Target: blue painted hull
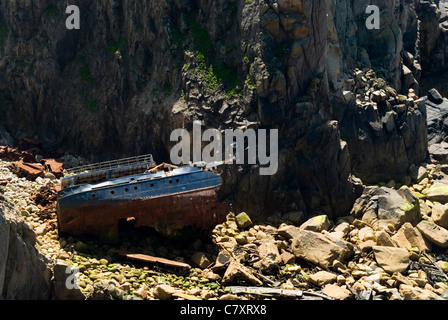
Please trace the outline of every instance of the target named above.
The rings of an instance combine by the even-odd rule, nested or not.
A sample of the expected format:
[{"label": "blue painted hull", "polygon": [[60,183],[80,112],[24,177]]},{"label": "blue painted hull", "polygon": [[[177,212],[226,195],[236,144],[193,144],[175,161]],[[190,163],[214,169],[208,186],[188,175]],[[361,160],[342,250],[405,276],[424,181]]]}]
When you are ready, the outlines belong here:
[{"label": "blue painted hull", "polygon": [[118,222],[123,219],[134,219],[137,226],[146,226],[153,227],[163,234],[170,234],[187,226],[194,226],[205,229],[223,221],[227,212],[226,206],[217,202],[216,193],[222,183],[219,175],[213,172],[194,167],[181,167],[168,172],[160,171],[131,175],[96,183],[88,183],[69,186],[58,192],[58,219],[60,231],[72,233],[91,233],[112,238],[117,237]]}]

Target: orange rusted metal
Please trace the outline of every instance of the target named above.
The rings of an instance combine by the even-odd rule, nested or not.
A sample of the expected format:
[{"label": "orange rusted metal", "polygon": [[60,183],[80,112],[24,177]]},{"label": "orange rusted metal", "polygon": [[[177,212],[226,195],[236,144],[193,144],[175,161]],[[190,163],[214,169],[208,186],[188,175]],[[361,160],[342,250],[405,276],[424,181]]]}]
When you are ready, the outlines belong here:
[{"label": "orange rusted metal", "polygon": [[54,174],[56,178],[59,178],[63,176],[63,163],[58,161],[54,159],[43,159],[42,161],[47,172],[50,172]]},{"label": "orange rusted metal", "polygon": [[33,181],[38,177],[43,177],[44,173],[44,168],[41,164],[35,163],[28,163],[20,161],[16,161],[18,162],[12,162],[10,166],[10,170],[20,177],[24,177],[28,180]]}]

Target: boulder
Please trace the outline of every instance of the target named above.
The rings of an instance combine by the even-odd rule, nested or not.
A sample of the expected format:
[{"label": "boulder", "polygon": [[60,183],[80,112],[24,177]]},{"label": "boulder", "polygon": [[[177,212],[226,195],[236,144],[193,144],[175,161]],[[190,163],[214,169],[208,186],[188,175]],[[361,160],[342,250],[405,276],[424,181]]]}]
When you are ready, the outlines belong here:
[{"label": "boulder", "polygon": [[170,300],[175,292],[175,288],[171,287],[170,285],[164,284],[160,284],[158,285],[152,289],[152,293],[155,299],[162,300]]},{"label": "boulder", "polygon": [[422,180],[428,176],[426,168],[422,166],[418,166],[412,165],[409,170],[410,178],[411,176],[412,180],[416,182],[416,183],[420,183]]},{"label": "boulder", "polygon": [[191,260],[202,269],[204,269],[208,267],[211,263],[211,262],[204,252],[197,252],[192,255]]},{"label": "boulder", "polygon": [[292,239],[298,236],[300,233],[301,232],[299,228],[291,225],[281,224],[277,231],[279,233],[277,234],[288,240]]},{"label": "boulder", "polygon": [[364,242],[365,241],[372,240],[376,241],[376,236],[374,231],[371,227],[367,226],[366,226],[361,229],[360,229],[358,233],[358,237],[360,240]]},{"label": "boulder", "polygon": [[234,260],[232,260],[227,269],[222,279],[222,283],[227,285],[234,284],[241,284],[254,285],[256,286],[264,283],[256,277],[254,275],[250,269]]},{"label": "boulder", "polygon": [[296,257],[318,265],[324,268],[327,268],[331,266],[335,260],[343,261],[350,257],[354,252],[353,245],[343,240],[332,237],[329,235],[307,230],[302,230],[298,236],[292,240],[291,249]]},{"label": "boulder", "polygon": [[341,300],[343,300],[348,298],[353,294],[347,289],[346,289],[334,284],[328,284],[323,288],[322,293],[334,299]]},{"label": "boulder", "polygon": [[436,104],[440,104],[443,102],[443,98],[441,94],[434,88],[433,88],[429,90],[427,96],[428,100]]},{"label": "boulder", "polygon": [[439,203],[435,203],[432,209],[432,213],[431,216],[434,222],[440,226],[444,228],[448,228],[448,204],[443,205]]},{"label": "boulder", "polygon": [[432,222],[424,220],[422,220],[416,227],[423,235],[426,239],[427,239],[432,243],[438,246],[443,248],[447,248],[448,246],[448,230]]},{"label": "boulder", "polygon": [[307,230],[316,232],[327,231],[331,224],[331,223],[327,215],[318,215],[320,216],[316,216],[309,219],[300,226],[300,230]]},{"label": "boulder", "polygon": [[391,274],[395,272],[404,272],[408,268],[410,261],[410,255],[408,250],[394,247],[374,246],[373,251],[377,262],[379,266],[387,272]]},{"label": "boulder", "polygon": [[439,182],[436,182],[425,191],[424,192],[425,196],[426,195],[427,199],[433,202],[435,201],[439,202],[443,204],[448,203],[448,184],[443,183]]},{"label": "boulder", "polygon": [[377,245],[381,246],[385,246],[392,247],[396,246],[390,235],[385,231],[383,230],[381,230],[376,232]]},{"label": "boulder", "polygon": [[278,265],[282,262],[282,259],[277,246],[274,242],[267,242],[261,244],[258,248],[258,252],[261,259],[261,270],[269,274],[276,274],[279,268]]},{"label": "boulder", "polygon": [[413,227],[410,223],[405,223],[397,232],[396,234],[392,236],[392,239],[398,247],[406,249],[410,249],[415,247],[419,249],[419,251],[430,251],[431,247],[430,243],[424,238],[418,229]]},{"label": "boulder", "polygon": [[435,293],[429,290],[424,289],[403,284],[401,284],[399,288],[399,292],[404,299],[405,300],[444,300],[444,299]]},{"label": "boulder", "polygon": [[241,212],[235,217],[237,226],[242,229],[244,229],[250,227],[252,224],[252,222],[250,218],[245,212]]},{"label": "boulder", "polygon": [[320,271],[316,273],[311,275],[310,276],[307,280],[311,283],[320,287],[326,284],[336,282],[337,278],[337,275],[333,273],[326,271]]},{"label": "boulder", "polygon": [[384,187],[368,187],[360,198],[357,199],[351,213],[357,218],[360,219],[368,225],[372,226],[375,230],[386,229],[390,223],[395,229],[399,229],[405,222],[409,222],[415,224],[421,219],[419,199],[407,188],[403,188],[396,190]]},{"label": "boulder", "polygon": [[223,271],[227,268],[230,263],[232,258],[230,252],[229,252],[226,250],[221,250],[218,254],[214,265],[210,268],[215,272],[218,272]]}]

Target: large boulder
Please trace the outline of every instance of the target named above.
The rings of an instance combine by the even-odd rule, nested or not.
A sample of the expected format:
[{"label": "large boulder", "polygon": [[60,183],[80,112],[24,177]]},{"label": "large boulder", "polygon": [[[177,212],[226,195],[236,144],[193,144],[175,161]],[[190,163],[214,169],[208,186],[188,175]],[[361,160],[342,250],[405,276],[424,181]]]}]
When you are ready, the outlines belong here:
[{"label": "large boulder", "polygon": [[351,213],[377,230],[387,228],[390,223],[397,231],[405,222],[409,222],[414,225],[420,221],[421,217],[418,198],[407,188],[396,190],[384,187],[368,187],[361,197],[356,201]]},{"label": "large boulder", "polygon": [[379,266],[392,275],[395,272],[404,272],[408,268],[410,261],[410,255],[408,250],[402,248],[390,247],[378,246],[374,246],[373,251],[375,255],[375,258]]},{"label": "large boulder", "polygon": [[398,230],[396,234],[392,236],[392,239],[398,247],[410,250],[412,248],[417,248],[421,251],[430,251],[431,247],[430,243],[424,238],[418,229],[413,227],[410,223],[407,222]]},{"label": "large boulder", "polygon": [[36,235],[25,222],[17,210],[0,196],[0,297],[13,300],[43,300],[51,298],[51,271],[47,266],[48,260],[35,249]]},{"label": "large boulder", "polygon": [[424,192],[428,200],[432,201],[436,201],[441,203],[444,204],[448,202],[448,184],[440,182],[436,182],[426,190]]},{"label": "large boulder", "polygon": [[432,222],[424,220],[422,220],[416,227],[423,235],[426,238],[432,243],[438,246],[443,248],[447,248],[448,246],[448,230]]},{"label": "large boulder", "polygon": [[302,230],[298,236],[292,239],[291,246],[292,251],[296,257],[318,265],[324,268],[331,267],[335,260],[344,261],[354,254],[354,250],[353,245],[350,243],[327,234],[320,233],[307,230]]}]

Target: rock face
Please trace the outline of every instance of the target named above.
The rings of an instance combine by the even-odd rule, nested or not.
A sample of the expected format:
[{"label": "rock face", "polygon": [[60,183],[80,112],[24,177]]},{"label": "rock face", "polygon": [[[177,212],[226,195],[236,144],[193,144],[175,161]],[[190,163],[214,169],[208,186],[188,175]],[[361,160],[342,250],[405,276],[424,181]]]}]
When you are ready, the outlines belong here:
[{"label": "rock face", "polygon": [[[193,120],[201,120],[207,128],[274,128],[279,130],[279,169],[274,177],[259,177],[257,166],[235,166],[225,170],[222,197],[232,199],[238,211],[248,210],[252,217],[275,209],[284,213],[297,211],[312,215],[326,213],[331,217],[345,214],[362,191],[361,184],[353,174],[366,181],[399,175],[412,163],[422,160],[426,156],[425,111],[406,97],[405,103],[395,94],[402,91],[405,96],[410,88],[418,93],[419,65],[409,51],[402,64],[402,49],[412,51],[417,37],[416,16],[409,1],[378,1],[383,25],[382,30],[368,30],[365,26],[365,10],[370,1],[327,0],[257,1],[155,1],[149,2],[105,1],[101,2],[81,1],[77,3],[82,14],[81,30],[66,30],[64,4],[51,0],[39,4],[1,0],[0,5],[0,103],[6,140],[34,135],[47,145],[60,146],[74,154],[80,154],[94,161],[152,152],[158,162],[169,161],[169,152],[173,144],[169,138],[172,130],[182,128],[191,129]],[[356,68],[375,68],[379,75],[368,77],[369,87],[354,89],[365,81],[352,75]],[[368,104],[360,103],[358,95],[367,100]]]},{"label": "rock face", "polygon": [[37,237],[34,233],[23,220],[19,212],[1,198],[0,201],[0,242],[2,245],[0,247],[0,294],[4,299],[25,300],[43,300],[51,298],[51,271],[47,266],[46,258],[40,254],[34,246]]}]

